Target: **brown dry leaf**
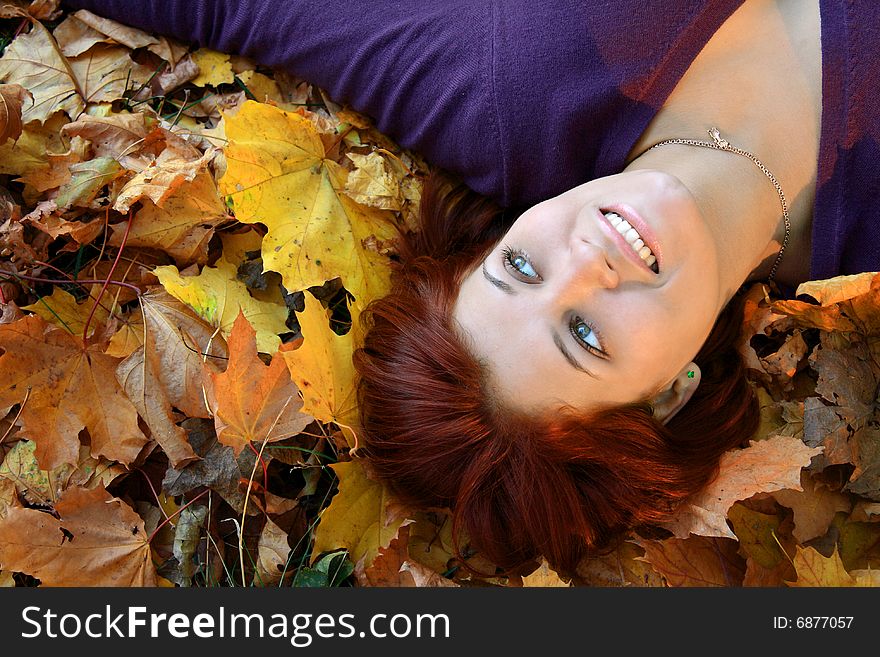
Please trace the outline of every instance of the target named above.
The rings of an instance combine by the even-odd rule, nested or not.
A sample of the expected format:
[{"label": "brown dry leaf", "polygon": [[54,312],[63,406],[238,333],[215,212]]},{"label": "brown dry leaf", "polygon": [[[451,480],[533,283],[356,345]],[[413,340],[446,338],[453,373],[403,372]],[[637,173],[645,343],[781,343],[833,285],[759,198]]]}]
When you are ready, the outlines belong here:
[{"label": "brown dry leaf", "polygon": [[87,10],[82,9],[75,12],[72,16],[99,33],[104,34],[112,40],[133,50],[142,47],[146,47],[158,43],[158,39],[136,28],[130,27],[116,21],[99,16]]},{"label": "brown dry leaf", "polygon": [[39,21],[31,19],[32,27],[30,32],[18,36],[7,46],[0,61],[0,81],[17,80],[26,82],[25,88],[32,96],[34,102],[24,109],[22,116],[23,123],[34,121],[44,122],[55,112],[64,112],[73,119],[83,112],[85,106],[81,91],[66,59],[59,51],[53,38]]},{"label": "brown dry leaf", "polygon": [[[214,232],[214,226],[226,219],[227,215],[212,175],[207,171],[203,171],[190,182],[183,182],[178,189],[165,199],[161,207],[147,199],[141,199],[141,206],[136,213],[126,242],[127,246],[140,246],[160,249],[171,255],[180,267],[195,263],[204,264],[207,260],[208,243]],[[109,244],[119,246],[125,230],[124,225],[114,225]]]},{"label": "brown dry leaf", "polygon": [[22,105],[26,99],[33,103],[33,98],[30,92],[17,84],[0,84],[0,143],[4,143],[9,140],[16,141],[20,136],[23,130],[22,117]]},{"label": "brown dry leaf", "polygon": [[723,587],[740,586],[743,580],[745,569],[745,563],[737,553],[737,544],[735,540],[696,536],[686,539],[671,538],[661,541],[644,541],[645,556],[641,559],[651,564],[655,571],[662,575],[670,587],[714,586]]},{"label": "brown dry leaf", "polygon": [[542,560],[538,568],[531,574],[522,578],[522,583],[523,587],[570,587],[571,583],[564,580],[550,567],[546,560]]},{"label": "brown dry leaf", "polygon": [[268,367],[257,357],[256,333],[241,311],[235,321],[228,343],[230,358],[225,372],[209,374],[212,381],[212,406],[218,439],[224,444],[231,446],[237,456],[251,442],[275,442],[300,433],[314,418],[301,412],[303,403],[282,356],[276,353]]},{"label": "brown dry leaf", "polygon": [[407,571],[401,569],[409,557],[408,545],[410,525],[403,525],[387,546],[379,549],[377,557],[369,565],[365,565],[363,559],[357,562],[354,573],[360,586],[387,587],[415,587],[413,576]]},{"label": "brown dry leaf", "polygon": [[404,201],[401,188],[402,176],[395,176],[385,157],[374,151],[366,155],[355,153],[345,154],[355,164],[355,170],[349,173],[344,192],[360,204],[387,210],[401,211]]},{"label": "brown dry leaf", "polygon": [[189,308],[163,291],[149,292],[140,298],[145,326],[146,343],[118,365],[116,375],[127,395],[151,430],[152,436],[162,447],[174,467],[179,467],[198,458],[187,441],[185,431],[177,426],[172,415],[172,406],[190,417],[209,417],[202,384],[203,354],[207,354],[208,362],[213,364],[215,358],[225,359],[228,351],[224,340]]},{"label": "brown dry leaf", "polygon": [[67,490],[55,507],[59,518],[38,510],[10,508],[5,519],[0,520],[0,564],[4,570],[22,572],[40,579],[44,586],[156,586],[157,580],[143,521],[124,501],[113,497],[101,486],[92,490],[73,488]]},{"label": "brown dry leaf", "polygon": [[856,585],[856,581],[845,569],[836,548],[830,557],[825,557],[814,548],[797,546],[796,553],[793,559],[794,567],[797,574],[797,579],[793,581],[787,580],[785,583],[793,587],[848,587]]},{"label": "brown dry leaf", "polygon": [[112,102],[122,97],[126,91],[132,88],[137,89],[149,80],[153,72],[150,68],[136,63],[129,56],[129,50],[118,46],[99,44],[79,55],[68,60],[71,69],[84,99],[88,103]]},{"label": "brown dry leaf", "polygon": [[100,117],[84,115],[63,127],[61,133],[66,137],[78,136],[89,141],[96,157],[108,157],[116,159],[123,169],[142,172],[158,155],[164,144],[162,133],[154,131],[157,120],[142,113],[119,113],[104,117]]},{"label": "brown dry leaf", "polygon": [[53,30],[53,35],[63,55],[69,58],[78,56],[97,43],[109,43],[114,42],[110,38],[81,21],[74,15],[69,15]]},{"label": "brown dry leaf", "polygon": [[20,413],[21,436],[35,441],[37,458],[43,469],[51,470],[65,463],[77,464],[79,456],[79,432],[88,429],[92,454],[128,464],[136,458],[146,441],[138,426],[135,409],[115,380],[114,374],[118,360],[105,355],[92,346],[84,350],[81,338],[49,325],[37,316],[29,316],[17,322],[0,326],[0,346],[5,352],[0,358],[0,406],[20,403],[30,388],[30,397]]},{"label": "brown dry leaf", "polygon": [[112,207],[119,212],[124,213],[137,201],[145,198],[160,206],[185,182],[190,182],[210,164],[216,152],[212,149],[195,159],[188,157],[189,153],[184,153],[167,146],[154,162],[133,177],[120,191]]},{"label": "brown dry leaf", "polygon": [[778,514],[763,513],[750,508],[741,503],[735,503],[730,509],[728,513],[729,518],[740,544],[740,554],[744,557],[769,570],[788,560],[787,555],[780,546],[780,540],[782,520]]},{"label": "brown dry leaf", "polygon": [[790,488],[798,490],[800,486],[800,473],[802,468],[808,466],[812,457],[820,453],[823,448],[812,448],[795,438],[783,436],[773,436],[765,440],[751,441],[749,448],[727,451],[721,458],[719,476],[702,492],[695,496],[674,515],[664,526],[678,538],[686,538],[690,534],[736,538],[726,523],[727,510],[738,500],[744,500],[758,493]]},{"label": "brown dry leaf", "polygon": [[71,179],[60,188],[57,196],[54,200],[58,208],[63,210],[72,207],[93,207],[96,198],[103,188],[125,173],[115,159],[110,157],[100,157],[87,161],[74,164],[70,166]]},{"label": "brown dry leaf", "polygon": [[64,211],[57,207],[56,200],[40,202],[32,212],[22,218],[22,222],[27,222],[53,239],[63,236],[68,235],[79,244],[89,244],[104,230],[104,218],[98,215],[89,221],[69,221],[63,218]]},{"label": "brown dry leaf", "polygon": [[793,510],[794,514],[794,525],[793,536],[801,544],[826,533],[836,513],[850,511],[851,503],[847,496],[832,490],[822,483],[809,476],[805,471],[801,473],[801,492],[792,489],[776,491],[771,494],[780,504]]},{"label": "brown dry leaf", "polygon": [[644,549],[632,541],[624,541],[612,552],[595,557],[586,558],[578,565],[577,572],[579,583],[591,586],[614,587],[625,587],[629,586],[644,587],[663,587],[663,582],[659,574],[640,558],[644,556]]},{"label": "brown dry leaf", "polygon": [[401,566],[401,570],[411,576],[416,587],[423,588],[454,587],[459,587],[460,585],[453,581],[431,570],[418,562],[406,561]]},{"label": "brown dry leaf", "polygon": [[853,275],[842,275],[830,279],[811,281],[800,284],[796,291],[796,296],[807,295],[815,299],[823,307],[869,293],[876,273],[867,272]]},{"label": "brown dry leaf", "polygon": [[257,549],[257,559],[255,579],[255,584],[262,586],[274,586],[280,582],[285,572],[292,576],[295,571],[295,568],[288,568],[288,560],[291,549],[288,540],[287,533],[276,524],[267,518],[259,538]]}]

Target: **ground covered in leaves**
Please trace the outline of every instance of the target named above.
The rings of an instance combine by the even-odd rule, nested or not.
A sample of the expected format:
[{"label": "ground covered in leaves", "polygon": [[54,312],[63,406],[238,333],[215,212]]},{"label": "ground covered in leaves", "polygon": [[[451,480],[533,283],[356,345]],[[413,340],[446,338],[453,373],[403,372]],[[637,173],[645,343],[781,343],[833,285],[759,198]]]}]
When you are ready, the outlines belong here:
[{"label": "ground covered in leaves", "polygon": [[335,103],[309,83],[221,53],[190,48],[81,11],[63,15],[52,0],[6,5],[0,12],[0,355],[0,586],[116,585],[243,586],[568,586],[844,586],[880,584],[880,432],[876,406],[880,365],[880,277],[871,274],[805,283],[795,300],[775,300],[761,284],[750,290],[742,346],[762,402],[762,426],[749,445],[725,454],[718,480],[650,537],[633,533],[608,555],[584,561],[574,581],[563,581],[543,563],[529,577],[505,577],[466,544],[459,547],[478,577],[457,559],[447,512],[406,509],[392,500],[356,456],[357,415],[351,359],[363,306],[387,290],[398,230],[414,230],[420,187],[428,165],[375,130],[367,118]]}]

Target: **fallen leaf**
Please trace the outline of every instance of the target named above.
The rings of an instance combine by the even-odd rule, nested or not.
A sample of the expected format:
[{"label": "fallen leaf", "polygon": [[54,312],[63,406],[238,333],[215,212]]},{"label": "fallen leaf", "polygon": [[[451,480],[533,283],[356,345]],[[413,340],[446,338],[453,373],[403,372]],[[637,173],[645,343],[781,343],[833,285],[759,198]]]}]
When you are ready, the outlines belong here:
[{"label": "fallen leaf", "polygon": [[199,565],[196,561],[198,547],[201,540],[201,532],[207,518],[208,512],[208,506],[188,506],[181,511],[177,518],[174,532],[173,547],[173,554],[179,565],[180,586],[191,586],[191,580],[199,570]]},{"label": "fallen leaf", "polygon": [[650,565],[640,558],[644,556],[644,549],[632,541],[623,541],[614,551],[597,556],[583,559],[577,568],[578,583],[589,586],[618,587],[634,586],[639,587],[660,587],[664,585],[660,575],[650,567]]},{"label": "fallen leaf", "polygon": [[374,151],[366,155],[355,153],[347,153],[346,156],[354,163],[355,169],[349,174],[344,192],[357,202],[367,206],[388,210],[401,211],[403,204],[403,200],[401,188],[401,177],[395,177],[389,169],[385,157]]},{"label": "fallen leaf", "polygon": [[[214,226],[226,219],[226,213],[213,178],[209,172],[203,171],[190,182],[184,182],[170,195],[164,199],[161,207],[147,199],[141,199],[141,206],[134,215],[134,219],[126,241],[127,246],[140,246],[159,249],[173,257],[180,267],[195,263],[204,264],[207,260],[208,243],[214,233]],[[117,224],[113,226],[109,244],[119,247],[126,227]]]},{"label": "fallen leaf", "polygon": [[727,451],[721,458],[719,475],[708,487],[685,504],[664,527],[680,538],[685,538],[690,534],[736,538],[726,523],[727,512],[735,501],[747,499],[757,493],[789,488],[800,490],[800,469],[809,465],[811,458],[821,452],[822,448],[808,447],[801,441],[787,436],[773,436],[765,440],[751,441],[749,448]]},{"label": "fallen leaf", "polygon": [[522,585],[525,587],[570,587],[571,584],[562,579],[549,565],[546,560],[542,560],[537,570],[529,575],[522,578]]},{"label": "fallen leaf", "polygon": [[321,512],[312,552],[315,558],[324,553],[344,548],[348,550],[352,561],[356,564],[363,560],[366,565],[374,562],[381,548],[388,546],[398,532],[405,519],[395,512],[396,508],[390,496],[383,486],[368,477],[359,461],[349,461],[330,465],[339,479],[339,490],[328,507]]},{"label": "fallen leaf", "polygon": [[380,548],[377,556],[370,564],[366,564],[361,559],[355,566],[355,576],[361,586],[386,587],[415,587],[414,577],[407,571],[402,569],[403,564],[408,560],[409,525],[402,525],[399,529],[397,534],[386,547]]},{"label": "fallen leaf", "polygon": [[199,70],[199,75],[192,80],[192,84],[202,87],[208,85],[216,87],[220,85],[233,83],[234,77],[229,55],[205,48],[201,48],[191,54],[193,60]]},{"label": "fallen leaf", "polygon": [[23,128],[22,117],[22,105],[26,99],[33,103],[33,98],[30,92],[17,84],[0,84],[0,143],[4,143],[9,140],[16,141],[22,133]]},{"label": "fallen leaf", "polygon": [[98,44],[77,56],[68,59],[69,65],[83,98],[88,103],[112,102],[122,97],[127,90],[139,88],[148,82],[153,72],[150,68],[136,63],[129,56],[129,51],[125,48],[104,44]]},{"label": "fallen leaf", "polygon": [[859,296],[870,292],[876,273],[868,272],[852,275],[844,275],[822,280],[808,281],[799,285],[796,290],[795,296],[807,295],[815,299],[821,306],[827,306]]},{"label": "fallen leaf", "polygon": [[238,73],[238,77],[242,83],[251,93],[255,100],[259,102],[265,103],[269,102],[279,104],[284,102],[281,91],[276,81],[272,78],[252,70],[249,70]]},{"label": "fallen leaf", "polygon": [[[82,336],[86,321],[94,305],[94,299],[88,296],[83,303],[78,303],[76,297],[58,287],[54,287],[51,296],[43,297],[35,303],[21,308],[35,313],[48,322],[57,326],[76,336]],[[108,303],[103,303],[95,309],[90,326],[89,337],[94,336],[98,330],[109,318]]]},{"label": "fallen leaf", "polygon": [[401,570],[411,576],[416,587],[423,588],[452,587],[459,587],[460,585],[453,581],[431,570],[417,562],[406,561],[401,565]]},{"label": "fallen leaf", "polygon": [[825,534],[837,512],[849,512],[851,505],[849,498],[841,493],[833,491],[804,472],[801,473],[801,491],[789,489],[776,491],[771,494],[780,504],[793,510],[794,514],[794,525],[793,536],[801,544]]},{"label": "fallen leaf", "polygon": [[61,134],[69,138],[77,136],[89,141],[96,157],[104,157],[115,159],[123,169],[134,171],[144,171],[158,155],[164,144],[161,140],[162,134],[154,131],[156,120],[143,113],[119,113],[103,117],[83,115],[73,122],[67,124],[61,130]]},{"label": "fallen leaf", "polygon": [[83,207],[88,207],[102,189],[124,173],[119,164],[114,158],[106,157],[100,157],[88,161],[72,164],[69,169],[71,176],[70,180],[59,188],[58,196],[54,199],[59,209],[66,209],[72,206]]},{"label": "fallen leaf", "polygon": [[111,496],[102,486],[91,490],[70,487],[55,506],[59,519],[42,511],[20,508],[10,508],[5,519],[0,520],[0,564],[4,570],[26,573],[41,580],[43,586],[155,586],[157,582],[143,521],[125,502]]},{"label": "fallen leaf", "polygon": [[287,534],[276,524],[267,518],[260,535],[257,550],[257,558],[255,580],[255,584],[262,586],[273,586],[279,583],[286,572],[293,576],[295,568],[288,569],[288,561],[291,549],[288,540]]},{"label": "fallen leaf", "polygon": [[202,384],[203,353],[209,358],[225,359],[227,355],[226,344],[222,337],[214,335],[214,330],[195,315],[191,309],[164,292],[151,292],[140,297],[145,326],[145,344],[120,363],[116,371],[116,377],[140,415],[150,428],[153,438],[160,444],[174,467],[179,467],[198,458],[187,442],[184,430],[176,424],[172,415],[172,406],[191,417],[208,417]]},{"label": "fallen leaf", "polygon": [[789,586],[796,587],[848,587],[856,585],[855,579],[846,571],[836,549],[830,557],[825,557],[814,548],[797,546],[793,562],[797,575],[797,580],[784,582]]},{"label": "fallen leaf", "polygon": [[328,159],[319,132],[306,117],[248,100],[234,116],[225,116],[225,128],[229,143],[225,150],[227,170],[220,182],[221,193],[231,198],[237,219],[245,223],[263,222],[270,229],[263,242],[263,260],[265,268],[281,273],[285,288],[296,292],[340,276],[346,288],[362,303],[384,295],[391,284],[387,258],[363,246],[364,241],[372,235],[381,240],[393,240],[398,233],[390,213],[359,205],[343,193],[348,174],[340,165]]},{"label": "fallen leaf", "polygon": [[264,353],[274,353],[282,343],[279,334],[289,332],[286,323],[288,312],[284,304],[259,301],[250,295],[245,284],[238,279],[235,266],[221,258],[214,267],[204,266],[198,276],[181,276],[174,265],[155,267],[154,272],[167,292],[193,309],[200,317],[213,326],[219,328],[224,338],[229,339],[234,322],[239,313],[243,313],[249,322],[256,330],[257,349]]},{"label": "fallen leaf", "polygon": [[98,43],[108,43],[113,41],[108,36],[96,30],[77,18],[76,15],[69,15],[53,30],[53,35],[63,55],[69,58],[79,55]]},{"label": "fallen leaf", "polygon": [[777,515],[761,513],[751,509],[740,503],[736,503],[728,510],[728,516],[733,527],[734,532],[740,543],[740,553],[766,569],[773,569],[781,562],[787,560],[787,556],[780,547],[778,538],[781,521]]},{"label": "fallen leaf", "polygon": [[195,159],[189,159],[174,149],[166,147],[148,167],[134,176],[120,191],[112,207],[119,212],[124,213],[137,201],[148,199],[157,205],[162,206],[164,202],[178,188],[186,182],[192,182],[199,173],[206,169],[216,154],[212,149]]},{"label": "fallen leaf", "polygon": [[21,436],[36,442],[36,455],[41,468],[50,470],[66,463],[77,464],[79,452],[79,432],[86,428],[91,436],[91,454],[128,464],[137,457],[146,440],[137,425],[137,413],[113,376],[118,361],[90,347],[84,350],[81,338],[50,326],[37,316],[28,316],[17,322],[0,326],[0,348],[6,350],[0,359],[0,405],[20,403],[29,387],[30,393],[28,403],[23,406],[20,418]]},{"label": "fallen leaf", "polygon": [[99,16],[85,9],[81,9],[75,12],[72,16],[99,33],[103,34],[118,43],[132,50],[158,43],[158,39],[141,30],[110,19]]},{"label": "fallen leaf", "polygon": [[212,405],[218,438],[221,442],[232,447],[237,457],[249,442],[275,442],[299,434],[314,418],[301,412],[303,403],[282,356],[276,353],[268,367],[258,358],[255,331],[243,314],[239,313],[228,341],[230,359],[225,372],[210,374],[213,383],[212,394],[214,401]]},{"label": "fallen leaf", "polygon": [[745,563],[736,552],[737,544],[735,540],[712,537],[694,536],[687,539],[672,538],[661,541],[646,541],[642,544],[645,550],[645,555],[642,559],[651,564],[654,570],[664,577],[670,587],[704,587],[708,586],[729,587],[741,585],[744,575]]},{"label": "fallen leaf", "polygon": [[244,495],[239,486],[242,477],[250,475],[256,458],[253,452],[245,450],[237,459],[231,448],[218,442],[211,420],[199,418],[188,418],[181,423],[181,427],[186,431],[188,442],[200,459],[177,468],[171,467],[166,471],[161,488],[169,495],[176,496],[185,494],[197,488],[206,487],[219,494],[234,510],[240,516],[243,511]]},{"label": "fallen leaf", "polygon": [[35,445],[32,441],[22,440],[16,443],[0,465],[0,478],[13,482],[19,495],[31,504],[40,505],[54,504],[68,487],[73,486],[91,489],[99,485],[106,486],[126,471],[124,467],[111,461],[91,457],[88,446],[80,446],[78,461],[75,465],[63,464],[49,471],[42,470],[38,464],[35,455]]},{"label": "fallen leaf", "polygon": [[328,313],[321,303],[310,294],[305,294],[305,310],[297,315],[303,337],[303,344],[292,351],[284,344],[281,350],[293,379],[303,396],[303,411],[324,422],[334,422],[343,427],[355,427],[358,422],[358,415],[355,386],[355,373],[351,358],[354,349],[351,331],[342,337],[330,330]]},{"label": "fallen leaf", "polygon": [[23,123],[34,121],[45,122],[52,114],[61,111],[73,119],[84,111],[84,101],[66,58],[58,51],[57,44],[43,25],[38,21],[31,19],[32,28],[30,32],[18,36],[7,46],[0,60],[0,81],[18,80],[27,82],[24,86],[33,98],[33,103],[24,109],[22,116]]}]

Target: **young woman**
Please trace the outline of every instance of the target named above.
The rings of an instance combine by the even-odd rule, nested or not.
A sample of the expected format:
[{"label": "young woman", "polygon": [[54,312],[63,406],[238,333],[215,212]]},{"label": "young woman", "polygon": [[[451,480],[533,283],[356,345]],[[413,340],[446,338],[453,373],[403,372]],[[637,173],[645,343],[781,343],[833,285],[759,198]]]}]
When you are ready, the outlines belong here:
[{"label": "young woman", "polygon": [[880,269],[880,106],[872,99],[880,85],[880,6],[868,0],[630,0],[615,3],[436,0],[355,2],[239,0],[171,0],[131,4],[122,0],[72,0],[69,5],[294,72],[374,117],[379,129],[461,178],[466,186],[426,189],[420,234],[404,245],[403,266],[391,294],[370,307],[371,329],[357,354],[365,454],[398,495],[416,504],[453,507],[456,526],[493,562],[512,569],[542,554],[557,568],[570,571],[588,551],[601,548],[626,528],[659,521],[712,478],[722,452],[748,439],[757,425],[757,409],[735,347],[741,316],[735,293],[745,281],[771,280],[786,289],[808,279]]}]

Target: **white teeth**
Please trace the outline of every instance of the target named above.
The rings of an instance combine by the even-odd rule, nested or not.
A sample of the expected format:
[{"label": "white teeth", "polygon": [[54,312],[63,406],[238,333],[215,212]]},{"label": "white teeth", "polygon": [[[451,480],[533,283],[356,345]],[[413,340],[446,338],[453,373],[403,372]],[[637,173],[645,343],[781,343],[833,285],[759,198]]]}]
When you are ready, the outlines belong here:
[{"label": "white teeth", "polygon": [[646,264],[649,267],[653,269],[657,259],[650,249],[641,238],[637,230],[630,225],[626,220],[616,213],[611,211],[603,213],[609,222],[624,238],[633,249]]}]

